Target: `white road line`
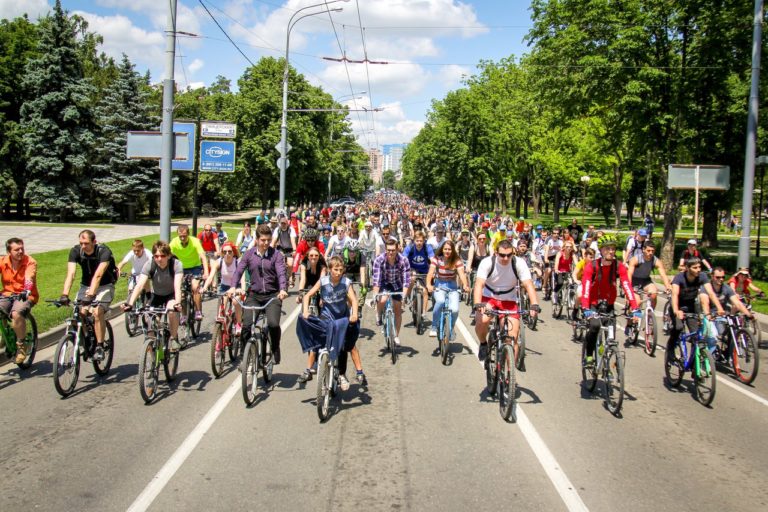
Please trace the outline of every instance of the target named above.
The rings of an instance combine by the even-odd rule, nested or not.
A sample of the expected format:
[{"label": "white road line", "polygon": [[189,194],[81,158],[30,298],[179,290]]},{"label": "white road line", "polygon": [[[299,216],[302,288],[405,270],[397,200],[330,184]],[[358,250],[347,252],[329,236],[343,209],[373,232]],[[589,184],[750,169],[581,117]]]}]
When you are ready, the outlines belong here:
[{"label": "white road line", "polygon": [[[516,410],[517,416],[517,425],[566,506],[569,511],[588,511],[587,507],[560,465],[518,403]],[[456,325],[464,336],[465,340],[476,355],[478,351],[478,344],[461,319],[458,319]],[[482,368],[484,363],[478,361]]]},{"label": "white road line", "polygon": [[[146,511],[155,499],[186,460],[221,414],[240,388],[242,378],[238,374],[222,396],[216,402],[163,466],[127,510],[131,512]],[[282,323],[280,327],[284,331],[296,319],[302,307],[297,306]]]}]

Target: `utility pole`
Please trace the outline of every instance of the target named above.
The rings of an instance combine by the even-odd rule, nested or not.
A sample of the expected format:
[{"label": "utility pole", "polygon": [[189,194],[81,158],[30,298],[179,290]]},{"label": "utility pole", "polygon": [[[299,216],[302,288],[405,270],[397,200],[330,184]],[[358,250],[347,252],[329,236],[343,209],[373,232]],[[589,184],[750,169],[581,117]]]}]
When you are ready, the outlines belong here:
[{"label": "utility pole", "polygon": [[166,66],[163,84],[162,127],[161,131],[162,139],[161,175],[160,212],[160,239],[170,242],[171,207],[172,199],[172,163],[174,155],[174,142],[173,119],[175,84],[174,78],[175,68],[175,48],[177,0],[169,0],[170,9],[167,20],[166,35]]}]

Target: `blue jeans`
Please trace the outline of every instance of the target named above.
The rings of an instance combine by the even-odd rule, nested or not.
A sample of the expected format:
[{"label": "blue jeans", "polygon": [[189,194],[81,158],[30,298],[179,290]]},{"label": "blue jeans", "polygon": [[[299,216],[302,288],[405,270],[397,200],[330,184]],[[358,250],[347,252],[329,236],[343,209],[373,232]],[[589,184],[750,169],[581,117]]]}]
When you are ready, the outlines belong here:
[{"label": "blue jeans", "polygon": [[433,296],[435,303],[433,311],[432,328],[437,330],[439,324],[442,310],[445,305],[447,300],[449,309],[451,312],[451,329],[453,330],[455,324],[458,317],[459,309],[460,293],[456,282],[436,281],[435,288],[439,286],[449,288],[454,291],[447,293],[445,291],[436,289],[434,291]]}]

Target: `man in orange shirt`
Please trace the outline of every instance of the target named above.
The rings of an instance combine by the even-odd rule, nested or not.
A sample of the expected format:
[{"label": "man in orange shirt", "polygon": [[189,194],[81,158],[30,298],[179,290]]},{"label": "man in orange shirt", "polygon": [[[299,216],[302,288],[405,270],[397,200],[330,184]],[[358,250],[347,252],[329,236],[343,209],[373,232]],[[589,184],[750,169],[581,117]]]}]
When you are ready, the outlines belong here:
[{"label": "man in orange shirt", "polygon": [[[0,307],[12,320],[12,324],[17,340],[23,340],[26,336],[26,319],[33,305],[37,303],[39,296],[36,281],[37,263],[33,258],[25,254],[23,240],[16,238],[9,238],[6,243],[7,256],[0,257],[0,275],[2,279],[2,289],[0,303]],[[22,364],[27,356],[24,343],[17,343],[16,364]],[[23,300],[19,299],[12,300],[6,297],[19,294],[24,295]]]}]

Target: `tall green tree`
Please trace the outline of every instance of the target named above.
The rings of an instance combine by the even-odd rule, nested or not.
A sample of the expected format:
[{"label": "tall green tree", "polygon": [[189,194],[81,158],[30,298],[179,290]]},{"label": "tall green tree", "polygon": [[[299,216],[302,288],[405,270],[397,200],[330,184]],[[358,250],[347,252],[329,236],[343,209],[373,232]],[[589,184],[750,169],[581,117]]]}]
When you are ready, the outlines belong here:
[{"label": "tall green tree", "polygon": [[90,100],[94,93],[94,88],[84,74],[83,64],[79,57],[74,25],[57,0],[52,13],[42,25],[38,47],[38,56],[30,61],[26,67],[22,86],[30,92],[21,109],[21,122],[30,178],[25,194],[33,202],[39,204],[53,215],[65,216],[68,210],[79,216],[91,210],[84,200],[84,189],[87,185],[86,172],[94,140],[92,114]]}]

